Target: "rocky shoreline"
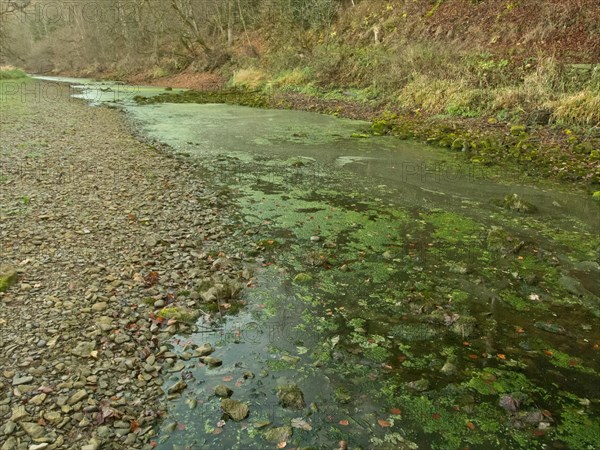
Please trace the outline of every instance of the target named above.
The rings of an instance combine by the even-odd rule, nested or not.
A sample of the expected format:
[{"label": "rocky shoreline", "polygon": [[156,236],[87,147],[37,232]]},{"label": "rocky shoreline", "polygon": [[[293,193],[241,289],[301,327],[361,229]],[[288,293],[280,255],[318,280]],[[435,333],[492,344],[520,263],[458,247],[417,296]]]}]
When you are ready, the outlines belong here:
[{"label": "rocky shoreline", "polygon": [[0,295],[0,449],[149,449],[158,445],[153,440],[158,419],[164,414],[165,380],[179,370],[178,357],[166,344],[171,335],[191,330],[192,318],[222,314],[235,303],[242,284],[250,281],[251,273],[243,268],[242,255],[226,255],[220,244],[231,234],[224,219],[223,194],[213,192],[208,181],[200,179],[192,164],[174,157],[136,139],[118,111],[106,108],[91,108],[82,101],[71,99],[67,87],[51,99],[38,96],[16,96],[2,99],[2,143],[0,155],[0,264],[7,281]]}]

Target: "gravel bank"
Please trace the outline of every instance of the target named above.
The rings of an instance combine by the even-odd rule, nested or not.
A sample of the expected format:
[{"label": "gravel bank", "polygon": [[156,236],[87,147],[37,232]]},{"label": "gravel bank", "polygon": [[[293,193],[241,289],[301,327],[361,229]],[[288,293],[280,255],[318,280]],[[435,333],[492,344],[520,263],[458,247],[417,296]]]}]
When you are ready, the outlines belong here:
[{"label": "gravel bank", "polygon": [[207,288],[207,277],[234,280],[249,276],[235,256],[220,254],[220,244],[229,232],[223,221],[222,201],[188,164],[133,138],[120,112],[106,108],[92,108],[79,101],[70,99],[67,87],[50,99],[40,95],[15,96],[2,98],[0,154],[0,271],[18,276],[0,296],[0,449],[114,449],[153,448],[152,438],[162,410],[163,380],[177,370],[177,357],[164,345],[168,337],[191,326],[184,320],[203,311],[205,302],[232,301],[200,293],[197,285]]}]

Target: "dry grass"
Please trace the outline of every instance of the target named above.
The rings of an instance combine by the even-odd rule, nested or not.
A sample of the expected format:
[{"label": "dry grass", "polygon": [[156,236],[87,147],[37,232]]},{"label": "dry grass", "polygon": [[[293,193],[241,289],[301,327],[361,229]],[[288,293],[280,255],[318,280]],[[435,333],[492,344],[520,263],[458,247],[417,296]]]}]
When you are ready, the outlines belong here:
[{"label": "dry grass", "polygon": [[296,69],[285,71],[277,75],[270,83],[272,87],[277,88],[282,88],[302,86],[310,82],[312,75],[310,71],[306,69],[300,69],[296,68]]},{"label": "dry grass", "polygon": [[231,81],[231,85],[235,87],[241,87],[249,89],[257,89],[263,87],[266,83],[268,78],[266,73],[261,70],[253,68],[246,69],[242,69],[235,72],[233,76]]},{"label": "dry grass", "polygon": [[432,78],[426,75],[418,75],[402,89],[397,100],[404,106],[413,109],[422,109],[434,114],[441,114],[474,115],[484,107],[489,101],[489,91],[469,86],[466,80],[462,79],[455,80]]},{"label": "dry grass", "polygon": [[578,125],[583,124],[591,126],[600,126],[600,93],[589,91],[582,91],[575,94],[563,96],[557,100],[546,103],[548,107],[553,110],[553,118],[558,124],[573,125]]}]

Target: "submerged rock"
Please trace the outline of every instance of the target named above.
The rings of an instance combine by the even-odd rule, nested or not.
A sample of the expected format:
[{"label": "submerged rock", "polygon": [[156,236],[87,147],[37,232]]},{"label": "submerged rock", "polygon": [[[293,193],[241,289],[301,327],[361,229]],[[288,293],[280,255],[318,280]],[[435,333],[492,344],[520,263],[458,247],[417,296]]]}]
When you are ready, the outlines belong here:
[{"label": "submerged rock", "polygon": [[509,194],[502,200],[494,200],[493,203],[503,208],[516,212],[529,214],[533,213],[537,211],[537,207],[521,198],[516,194]]},{"label": "submerged rock", "polygon": [[558,334],[565,334],[566,332],[564,328],[556,324],[548,323],[550,322],[543,322],[539,321],[534,323],[535,327],[551,333]]},{"label": "submerged rock", "polygon": [[246,404],[239,401],[227,398],[221,401],[221,408],[232,420],[236,421],[240,421],[247,417],[249,413],[249,408]]},{"label": "submerged rock", "polygon": [[312,276],[306,273],[299,273],[294,277],[293,282],[301,284],[306,283],[312,280]]},{"label": "submerged rock", "polygon": [[194,349],[194,356],[197,357],[204,357],[209,355],[214,352],[215,349],[214,349],[210,343],[206,343]]},{"label": "submerged rock", "polygon": [[280,427],[272,428],[265,431],[265,439],[271,442],[279,443],[280,442],[286,442],[290,440],[292,436],[293,432],[293,428],[290,426],[282,426]]},{"label": "submerged rock", "polygon": [[288,385],[284,385],[279,387],[277,393],[279,400],[281,405],[286,408],[297,409],[303,409],[306,405],[304,398],[303,393],[299,387],[295,384],[290,384]]},{"label": "submerged rock", "polygon": [[184,380],[180,380],[168,389],[168,394],[174,394],[182,392],[183,390],[187,388],[187,384]]},{"label": "submerged rock", "polygon": [[205,357],[200,358],[202,362],[206,364],[210,367],[217,367],[222,365],[222,360],[218,358],[207,356]]},{"label": "submerged rock", "polygon": [[230,388],[222,384],[219,385],[214,388],[215,395],[222,398],[227,398],[231,396],[233,392]]}]

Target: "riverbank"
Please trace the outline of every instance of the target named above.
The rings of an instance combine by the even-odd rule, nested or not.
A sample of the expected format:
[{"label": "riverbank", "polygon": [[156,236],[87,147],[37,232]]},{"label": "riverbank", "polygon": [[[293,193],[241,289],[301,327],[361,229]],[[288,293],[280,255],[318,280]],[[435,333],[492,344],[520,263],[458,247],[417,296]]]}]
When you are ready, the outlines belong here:
[{"label": "riverbank", "polygon": [[[174,333],[190,331],[197,315],[218,313],[224,295],[202,300],[197,291],[197,285],[218,287],[216,280],[236,287],[242,277],[240,260],[225,254],[221,247],[229,230],[223,220],[227,213],[220,194],[212,191],[208,180],[199,179],[193,166],[134,138],[119,112],[108,108],[91,108],[82,101],[71,98],[69,88],[53,86],[52,97],[33,95],[34,89],[21,85],[30,95],[2,95],[2,147],[0,155],[0,240],[1,244],[0,327],[0,440],[2,450],[29,448],[64,449],[153,449],[157,422],[164,413],[164,381],[180,374],[183,364],[165,343]],[[208,354],[188,348],[192,359]],[[236,300],[227,298],[227,308]]]},{"label": "riverbank", "polygon": [[[356,138],[366,138],[370,135],[395,135],[402,139],[414,139],[463,153],[466,160],[478,166],[509,165],[534,178],[550,179],[562,183],[577,184],[591,195],[596,195],[600,186],[600,130],[596,127],[589,128],[556,126],[547,123],[548,117],[541,117],[542,112],[531,112],[524,122],[499,121],[493,117],[479,117],[463,118],[417,110],[410,111],[388,98],[370,99],[354,99],[355,92],[339,90],[325,90],[308,93],[269,87],[254,90],[242,89],[227,89],[213,90],[213,85],[198,81],[193,91],[174,94],[166,93],[154,98],[139,98],[143,104],[169,102],[180,103],[228,103],[249,106],[310,111],[370,121],[372,127]],[[177,77],[155,80],[149,84],[176,88],[191,85],[187,83],[181,84]],[[133,77],[138,83],[140,77]]]}]

